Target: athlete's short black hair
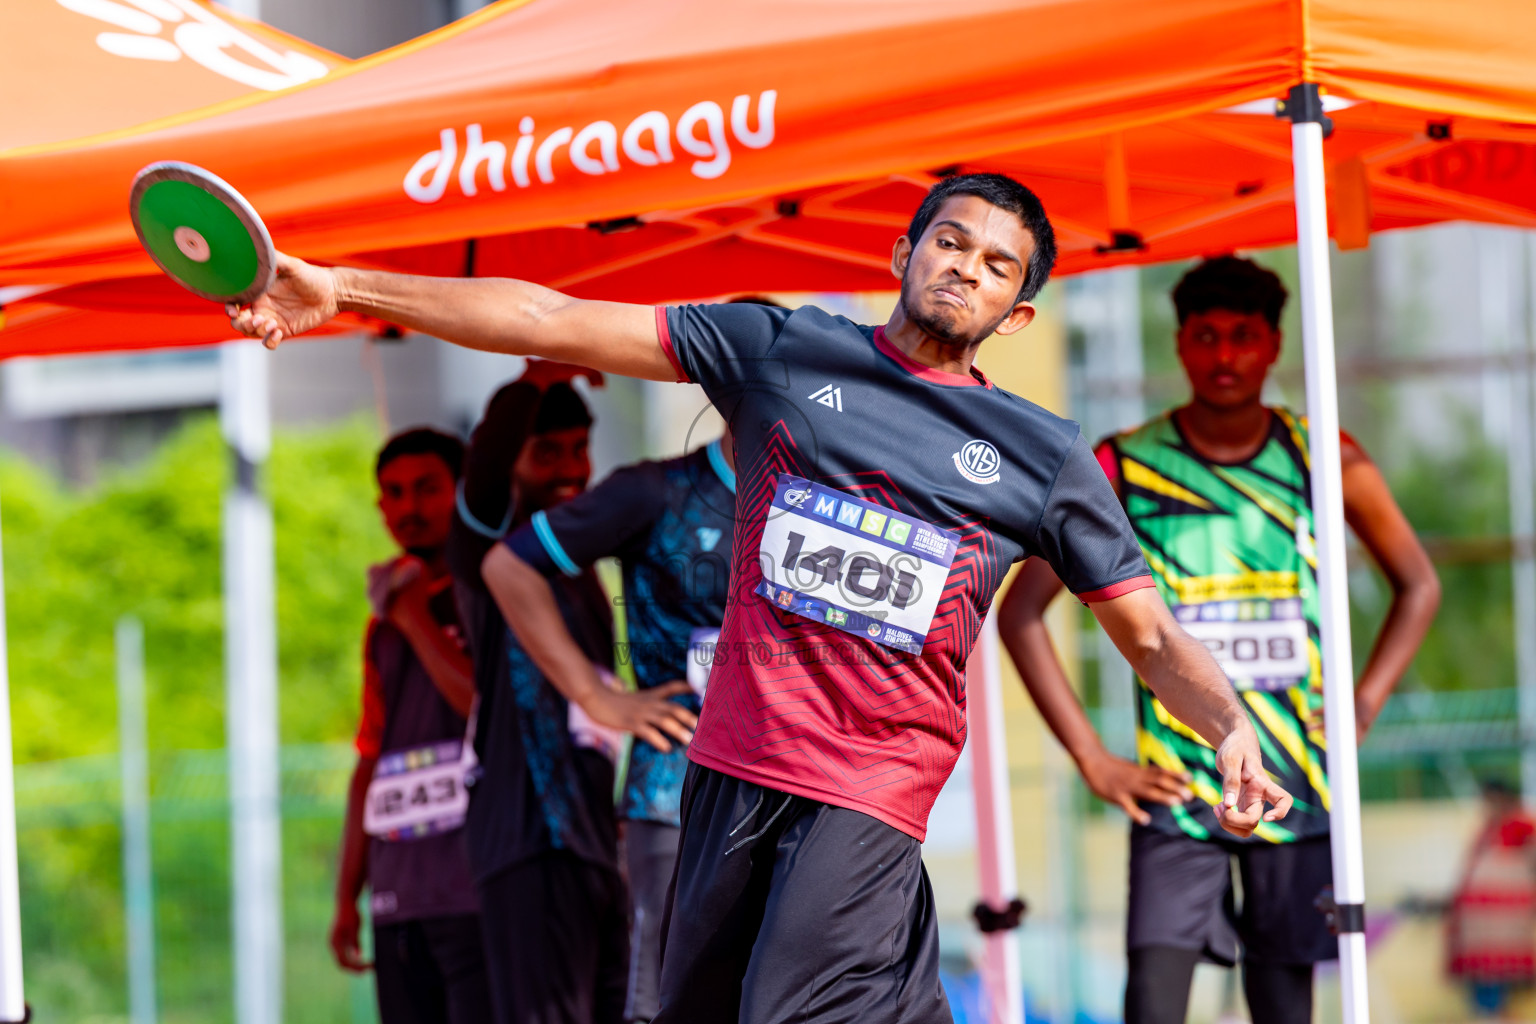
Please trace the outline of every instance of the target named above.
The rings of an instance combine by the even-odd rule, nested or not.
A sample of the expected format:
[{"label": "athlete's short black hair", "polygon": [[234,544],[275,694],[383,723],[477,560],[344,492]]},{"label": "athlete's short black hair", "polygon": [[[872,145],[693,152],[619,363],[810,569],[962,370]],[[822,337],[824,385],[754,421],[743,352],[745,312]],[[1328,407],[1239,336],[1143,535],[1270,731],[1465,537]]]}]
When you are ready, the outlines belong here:
[{"label": "athlete's short black hair", "polygon": [[595,421],[584,399],[569,383],[558,381],[548,386],[541,397],[530,428],[530,435],[545,434],[568,429],[589,428]]},{"label": "athlete's short black hair", "polygon": [[465,451],[465,445],[461,439],[436,429],[425,427],[417,427],[402,432],[390,438],[379,452],[375,468],[376,478],[380,476],[389,463],[402,456],[415,455],[436,455],[443,461],[456,480],[461,474]]},{"label": "athlete's short black hair", "polygon": [[1278,328],[1282,311],[1288,297],[1287,290],[1276,273],[1247,259],[1226,255],[1206,259],[1183,276],[1171,293],[1180,326],[1191,316],[1219,309],[1246,314],[1261,313],[1272,328]]},{"label": "athlete's short black hair", "polygon": [[914,215],[907,231],[907,237],[915,247],[931,223],[941,205],[948,199],[958,195],[974,196],[1017,216],[1032,236],[1033,250],[1028,260],[1018,301],[1029,301],[1036,297],[1047,281],[1056,261],[1057,249],[1053,228],[1039,199],[1030,189],[1005,175],[990,173],[973,173],[946,177],[933,185]]}]

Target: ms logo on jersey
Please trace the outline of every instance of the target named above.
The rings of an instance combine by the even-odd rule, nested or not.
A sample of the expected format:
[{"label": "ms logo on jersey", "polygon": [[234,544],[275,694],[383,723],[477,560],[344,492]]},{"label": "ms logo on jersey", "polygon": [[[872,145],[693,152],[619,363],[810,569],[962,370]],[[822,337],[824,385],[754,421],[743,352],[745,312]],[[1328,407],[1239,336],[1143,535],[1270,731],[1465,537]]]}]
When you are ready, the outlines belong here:
[{"label": "ms logo on jersey", "polygon": [[953,456],[954,464],[961,475],[970,482],[984,485],[993,484],[999,481],[1001,461],[999,453],[995,446],[986,440],[969,440]]},{"label": "ms logo on jersey", "polygon": [[829,383],[806,397],[840,413],[843,411],[841,388],[830,384]]}]

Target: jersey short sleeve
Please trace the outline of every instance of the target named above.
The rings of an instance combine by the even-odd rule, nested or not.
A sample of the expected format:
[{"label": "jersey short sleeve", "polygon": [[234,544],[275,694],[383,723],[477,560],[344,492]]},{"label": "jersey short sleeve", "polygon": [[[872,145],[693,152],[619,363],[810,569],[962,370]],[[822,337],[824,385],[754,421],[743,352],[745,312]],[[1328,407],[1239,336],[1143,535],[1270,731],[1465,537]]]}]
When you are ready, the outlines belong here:
[{"label": "jersey short sleeve", "polygon": [[648,532],[663,509],[665,491],[655,462],[618,469],[598,486],[566,502],[534,514],[529,522],[512,533],[505,542],[515,555],[549,577],[559,574],[575,577],[599,559],[620,553],[633,539]]},{"label": "jersey short sleeve", "polygon": [[378,623],[376,619],[370,619],[365,637],[364,648],[364,678],[362,698],[362,711],[355,740],[355,749],[361,758],[377,759],[381,753],[385,728],[386,708],[382,682],[373,654],[373,641]]},{"label": "jersey short sleeve", "polygon": [[1081,601],[1106,600],[1136,589],[1155,586],[1139,543],[1100,462],[1081,435],[1070,448],[1056,476],[1043,509],[1036,536],[1036,548],[1051,565],[1060,579]]},{"label": "jersey short sleeve", "polygon": [[658,307],[658,334],[661,345],[684,379],[701,385],[712,401],[719,395],[758,377],[760,361],[769,357],[791,310],[749,302],[720,304]]}]

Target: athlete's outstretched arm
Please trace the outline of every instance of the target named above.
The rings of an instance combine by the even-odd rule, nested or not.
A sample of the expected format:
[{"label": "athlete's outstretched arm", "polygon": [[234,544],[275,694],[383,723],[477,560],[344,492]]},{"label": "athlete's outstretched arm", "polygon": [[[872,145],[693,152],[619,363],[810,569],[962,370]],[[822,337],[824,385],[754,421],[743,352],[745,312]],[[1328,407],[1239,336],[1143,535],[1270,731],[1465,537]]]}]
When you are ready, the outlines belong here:
[{"label": "athlete's outstretched arm", "polygon": [[539,285],[510,279],[437,278],[340,267],[318,267],[279,253],[275,285],[248,307],[226,306],[233,328],[274,348],[285,339],[313,329],[342,312],[362,313],[470,348],[560,360],[636,378],[673,381],[678,374],[658,343],[654,306],[575,299]]},{"label": "athlete's outstretched arm", "polygon": [[1088,787],[1101,799],[1120,807],[1134,821],[1146,825],[1151,817],[1138,804],[1147,800],[1173,807],[1191,798],[1187,777],[1155,765],[1142,766],[1109,753],[1089,720],[1060,663],[1045,622],[1046,609],[1064,586],[1044,558],[1030,558],[1023,564],[998,608],[998,630],[1028,691],[1055,736],[1073,758]]},{"label": "athlete's outstretched arm", "polygon": [[1442,590],[1433,564],[1392,495],[1379,470],[1354,440],[1344,436],[1341,440],[1343,499],[1346,520],[1385,576],[1393,592],[1392,602],[1356,687],[1357,736],[1362,740],[1417,652],[1438,610]]},{"label": "athlete's outstretched arm", "polygon": [[[1141,678],[1146,680],[1167,710],[1216,748],[1216,761],[1223,778],[1223,800],[1216,810],[1218,819],[1225,829],[1242,837],[1250,834],[1262,822],[1283,819],[1292,804],[1292,797],[1269,777],[1263,766],[1258,737],[1229,680],[1207,649],[1179,627],[1156,589],[1146,588],[1089,604],[1098,621]],[[1266,813],[1265,802],[1275,805]]]},{"label": "athlete's outstretched arm", "polygon": [[505,620],[530,658],[556,689],[601,725],[627,731],[661,751],[670,751],[672,742],[687,745],[697,720],[692,712],[666,698],[689,691],[688,683],[679,681],[632,693],[614,690],[603,684],[597,669],[576,644],[565,625],[549,583],[538,570],[521,559],[502,542],[490,549],[481,565],[483,577]]}]

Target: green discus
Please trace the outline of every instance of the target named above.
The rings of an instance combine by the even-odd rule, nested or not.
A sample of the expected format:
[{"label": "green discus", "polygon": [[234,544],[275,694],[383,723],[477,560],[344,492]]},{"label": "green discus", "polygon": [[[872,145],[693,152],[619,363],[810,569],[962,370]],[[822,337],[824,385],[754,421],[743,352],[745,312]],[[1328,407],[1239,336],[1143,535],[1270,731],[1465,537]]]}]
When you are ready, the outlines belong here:
[{"label": "green discus", "polygon": [[196,295],[219,303],[248,303],[269,289],[275,277],[275,251],[267,230],[252,206],[231,186],[202,168],[179,162],[161,162],[147,166],[135,176],[130,196],[130,213],[139,240],[156,264],[170,277]]}]

